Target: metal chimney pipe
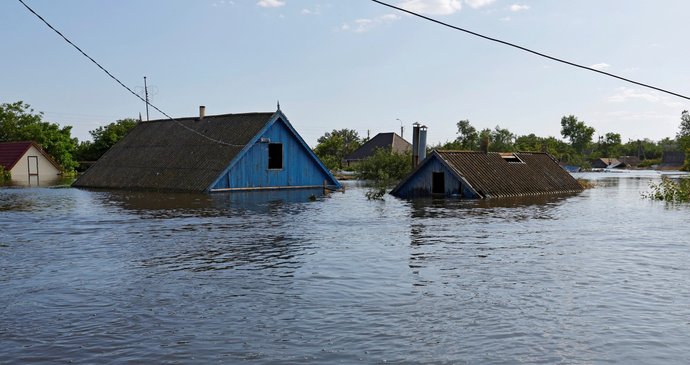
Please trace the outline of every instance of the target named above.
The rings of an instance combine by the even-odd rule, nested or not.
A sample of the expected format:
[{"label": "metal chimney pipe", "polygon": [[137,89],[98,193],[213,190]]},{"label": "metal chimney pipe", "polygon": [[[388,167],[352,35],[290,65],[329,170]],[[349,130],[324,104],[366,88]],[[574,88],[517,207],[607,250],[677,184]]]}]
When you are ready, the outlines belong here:
[{"label": "metal chimney pipe", "polygon": [[413,123],[412,148],[412,168],[414,169],[418,165],[419,159],[419,142],[420,124],[418,123]]},{"label": "metal chimney pipe", "polygon": [[424,160],[426,156],[426,151],[427,131],[427,127],[423,124],[419,129],[419,134],[418,139],[419,137],[418,148],[418,163]]},{"label": "metal chimney pipe", "polygon": [[203,120],[205,116],[205,106],[201,105],[203,106],[199,106],[199,120]]}]

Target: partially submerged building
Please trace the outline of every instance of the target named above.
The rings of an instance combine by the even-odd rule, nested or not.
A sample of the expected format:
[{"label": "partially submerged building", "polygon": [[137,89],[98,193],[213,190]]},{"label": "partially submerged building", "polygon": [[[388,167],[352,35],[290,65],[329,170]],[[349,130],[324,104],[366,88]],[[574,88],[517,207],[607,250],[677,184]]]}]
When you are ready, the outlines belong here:
[{"label": "partially submerged building", "polygon": [[619,160],[615,158],[605,158],[601,157],[603,158],[598,158],[594,160],[592,160],[591,164],[592,168],[602,169],[607,168],[611,169],[616,168],[623,168],[627,166]]},{"label": "partially submerged building", "polygon": [[5,170],[10,172],[12,180],[17,183],[31,185],[40,185],[41,181],[52,181],[58,178],[62,171],[62,169],[56,161],[36,143],[32,141],[20,141],[16,142],[4,142],[0,143],[0,164]]},{"label": "partially submerged building", "polygon": [[351,154],[345,157],[345,162],[349,165],[358,162],[374,155],[377,149],[385,149],[394,153],[406,153],[412,151],[412,144],[410,143],[394,132],[388,133],[379,133],[361,146]]},{"label": "partially submerged building", "polygon": [[273,113],[251,113],[204,116],[205,107],[200,107],[199,117],[161,120],[140,123],[106,153],[72,185],[77,187],[123,189],[139,189],[169,191],[206,192],[267,189],[323,188],[339,189],[341,185],[333,176],[298,134],[280,109]]},{"label": "partially submerged building", "polygon": [[392,195],[403,198],[412,198],[434,196],[456,197],[476,199],[503,197],[510,197],[581,192],[582,188],[575,178],[562,168],[554,158],[546,153],[505,153],[465,151],[441,151],[434,150],[414,170],[410,175],[391,191]]}]

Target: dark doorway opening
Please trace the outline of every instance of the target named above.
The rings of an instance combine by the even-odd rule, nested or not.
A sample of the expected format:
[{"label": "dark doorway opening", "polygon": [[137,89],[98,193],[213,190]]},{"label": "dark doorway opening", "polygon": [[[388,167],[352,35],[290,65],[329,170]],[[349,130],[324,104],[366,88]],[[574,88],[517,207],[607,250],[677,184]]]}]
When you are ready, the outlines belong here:
[{"label": "dark doorway opening", "polygon": [[283,169],[283,143],[269,143],[268,148],[268,169]]},{"label": "dark doorway opening", "polygon": [[444,172],[433,172],[432,175],[432,194],[445,194],[445,176]]}]

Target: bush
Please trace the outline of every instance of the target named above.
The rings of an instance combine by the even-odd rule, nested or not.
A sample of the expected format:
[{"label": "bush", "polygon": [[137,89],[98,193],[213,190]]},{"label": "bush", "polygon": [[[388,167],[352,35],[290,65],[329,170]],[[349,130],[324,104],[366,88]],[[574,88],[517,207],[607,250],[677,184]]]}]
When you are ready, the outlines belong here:
[{"label": "bush", "polygon": [[681,178],[676,180],[663,176],[661,182],[650,184],[650,192],[643,193],[643,197],[655,200],[660,200],[672,203],[690,202],[690,178]]},{"label": "bush", "polygon": [[3,166],[0,166],[0,184],[3,184],[9,182],[11,179],[11,175],[10,171],[5,170]]},{"label": "bush", "polygon": [[408,175],[411,170],[411,153],[398,153],[392,152],[388,149],[377,149],[374,155],[358,163],[354,168],[357,178],[368,182],[370,188],[366,195],[368,199],[382,199],[388,189]]}]

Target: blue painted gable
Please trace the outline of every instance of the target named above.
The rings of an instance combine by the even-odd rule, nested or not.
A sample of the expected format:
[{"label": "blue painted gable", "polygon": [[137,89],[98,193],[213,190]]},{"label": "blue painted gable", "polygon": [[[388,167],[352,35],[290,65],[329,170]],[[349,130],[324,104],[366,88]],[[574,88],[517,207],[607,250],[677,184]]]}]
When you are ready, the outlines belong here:
[{"label": "blue painted gable", "polygon": [[[249,143],[211,187],[211,191],[262,189],[321,187],[325,184],[331,187],[341,188],[340,184],[330,173],[292,127],[282,113],[278,112],[257,136]],[[282,168],[269,169],[269,144],[282,144]]]},{"label": "blue painted gable", "polygon": [[444,174],[444,185],[445,191],[443,195],[448,196],[454,196],[468,198],[476,198],[478,197],[474,192],[472,188],[465,185],[462,180],[458,178],[457,174],[451,169],[435,154],[431,154],[413,173],[391,192],[392,195],[406,199],[432,196],[433,174],[441,172]]}]

